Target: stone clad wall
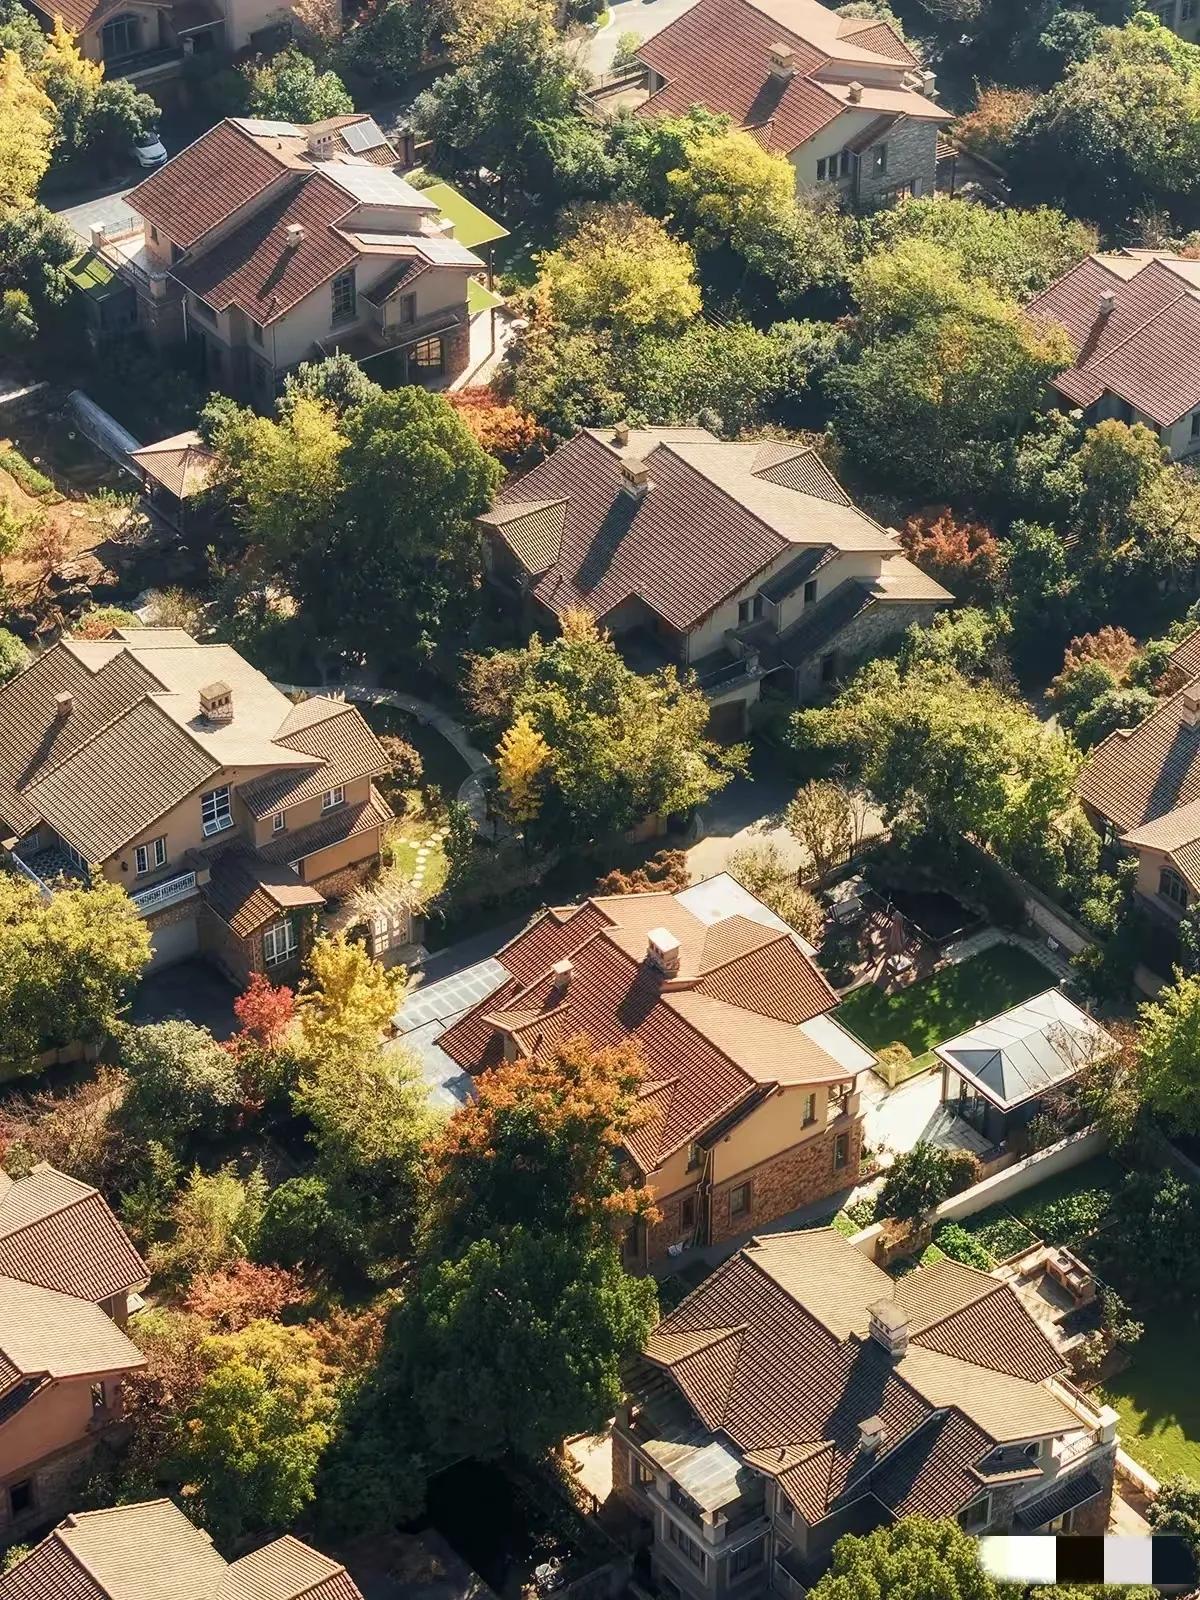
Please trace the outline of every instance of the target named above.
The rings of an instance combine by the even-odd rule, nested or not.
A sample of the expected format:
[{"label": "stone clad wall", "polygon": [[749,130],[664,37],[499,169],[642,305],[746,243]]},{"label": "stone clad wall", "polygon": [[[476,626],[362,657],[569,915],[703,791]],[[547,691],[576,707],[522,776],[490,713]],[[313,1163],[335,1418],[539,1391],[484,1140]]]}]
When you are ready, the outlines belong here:
[{"label": "stone clad wall", "polygon": [[887,132],[881,142],[887,145],[887,171],[876,175],[871,169],[871,148],[863,151],[860,162],[857,196],[860,203],[867,206],[881,204],[888,192],[911,180],[915,180],[917,194],[930,196],[935,189],[937,123],[912,121],[902,117]]},{"label": "stone clad wall", "polygon": [[821,659],[832,652],[836,653],[839,678],[845,677],[859,658],[878,654],[886,643],[896,638],[913,624],[928,625],[942,606],[940,602],[922,601],[918,602],[886,601],[871,605],[796,669],[795,695],[802,702],[820,692],[824,686],[821,681]]},{"label": "stone clad wall", "polygon": [[[838,1117],[825,1131],[714,1187],[711,1199],[711,1243],[715,1244],[751,1231],[760,1225],[854,1185],[858,1180],[862,1147],[862,1122],[860,1117]],[[730,1191],[749,1180],[751,1184],[750,1211],[730,1217]],[[849,1134],[848,1160],[845,1166],[834,1171],[834,1142],[840,1133]]]}]

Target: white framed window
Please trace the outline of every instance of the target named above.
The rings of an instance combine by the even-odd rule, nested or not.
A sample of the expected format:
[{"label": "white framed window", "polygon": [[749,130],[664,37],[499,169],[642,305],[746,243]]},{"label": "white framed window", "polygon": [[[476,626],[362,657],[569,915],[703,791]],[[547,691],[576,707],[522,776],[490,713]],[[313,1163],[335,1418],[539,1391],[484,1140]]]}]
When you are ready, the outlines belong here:
[{"label": "white framed window", "polygon": [[887,172],[887,143],[881,143],[871,149],[871,161],[873,174],[881,175]]},{"label": "white framed window", "polygon": [[64,851],[73,864],[82,872],[86,874],[89,870],[88,864],[80,852],[63,839],[62,846]]},{"label": "white framed window", "polygon": [[294,956],[299,948],[295,927],[290,919],[285,919],[266,928],[263,934],[263,953],[265,965],[270,966],[278,965]]},{"label": "white framed window", "polygon": [[285,815],[281,812],[274,815],[272,819],[272,832],[276,834],[285,831],[286,825]]},{"label": "white framed window", "polygon": [[161,837],[135,848],[135,870],[138,875],[143,875],[165,865],[167,861],[167,846],[165,837]]},{"label": "white framed window", "polygon": [[980,1529],[986,1526],[990,1519],[990,1495],[986,1495],[973,1502],[960,1513],[958,1519],[960,1526],[967,1532]]},{"label": "white framed window", "polygon": [[225,830],[233,826],[230,790],[228,786],[222,786],[201,795],[202,823],[202,830],[205,836],[210,836]]},{"label": "white framed window", "polygon": [[431,337],[417,342],[412,348],[409,355],[410,366],[428,374],[440,373],[443,369],[444,359],[443,341],[440,337]]},{"label": "white framed window", "polygon": [[1179,906],[1186,908],[1189,902],[1189,892],[1184,879],[1176,872],[1169,868],[1164,868],[1160,871],[1159,894]]},{"label": "white framed window", "polygon": [[329,811],[338,808],[344,804],[345,794],[343,786],[337,786],[324,794],[322,798],[322,811]]}]

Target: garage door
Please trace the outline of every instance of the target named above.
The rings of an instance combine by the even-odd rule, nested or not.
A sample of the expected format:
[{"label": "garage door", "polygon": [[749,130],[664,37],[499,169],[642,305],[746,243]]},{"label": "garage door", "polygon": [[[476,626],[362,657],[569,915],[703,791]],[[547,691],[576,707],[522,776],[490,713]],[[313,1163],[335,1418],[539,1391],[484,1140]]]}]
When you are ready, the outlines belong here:
[{"label": "garage door", "polygon": [[184,921],[164,926],[152,932],[150,970],[166,966],[196,954],[199,946],[199,933],[198,922],[194,917]]},{"label": "garage door", "polygon": [[719,743],[734,743],[745,737],[746,703],[743,699],[733,700],[710,707],[707,730],[707,737]]}]

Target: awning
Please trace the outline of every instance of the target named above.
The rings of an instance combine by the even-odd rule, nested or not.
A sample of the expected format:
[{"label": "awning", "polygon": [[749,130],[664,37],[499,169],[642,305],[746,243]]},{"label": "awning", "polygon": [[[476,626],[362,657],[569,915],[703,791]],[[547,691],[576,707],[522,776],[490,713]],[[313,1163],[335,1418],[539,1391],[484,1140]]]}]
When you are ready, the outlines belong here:
[{"label": "awning", "polygon": [[1102,1491],[1101,1484],[1090,1470],[1063,1480],[1047,1493],[1028,1502],[1017,1509],[1015,1520],[1018,1530],[1032,1531],[1039,1528],[1099,1495]]}]

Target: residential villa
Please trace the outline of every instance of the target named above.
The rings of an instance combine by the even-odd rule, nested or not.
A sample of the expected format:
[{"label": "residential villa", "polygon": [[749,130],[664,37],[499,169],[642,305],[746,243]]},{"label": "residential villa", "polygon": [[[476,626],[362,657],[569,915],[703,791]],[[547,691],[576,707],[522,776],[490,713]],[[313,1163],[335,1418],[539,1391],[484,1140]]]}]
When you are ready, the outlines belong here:
[{"label": "residential villa", "polygon": [[209,1535],[194,1526],[174,1503],[164,1499],[70,1515],[45,1539],[0,1577],[0,1600],[363,1600],[362,1593],[342,1565],[288,1534],[229,1562],[216,1550]]},{"label": "residential villa", "polygon": [[381,829],[391,814],[372,781],[390,769],[386,754],[356,707],[320,696],[294,704],[226,644],[198,644],[180,629],[120,628],[105,642],[65,639],[0,689],[0,825],[10,864],[50,895],[57,878],[104,879],[124,886],[151,931],[154,966],[203,952],[240,984],[258,969],[280,982],[296,976],[315,913],[367,875],[378,863]]},{"label": "residential villa", "polygon": [[829,1015],[838,1001],[803,941],[735,881],[723,874],[679,892],[593,897],[579,905],[548,910],[496,954],[490,991],[457,1017],[435,1042],[441,1057],[473,1076],[508,1059],[536,1055],[567,1036],[584,1035],[599,1047],[633,1039],[646,1062],[642,1096],[651,1112],[625,1149],[629,1165],[653,1191],[662,1221],[632,1228],[625,1243],[627,1265],[644,1269],[687,1247],[731,1240],[792,1210],[854,1186],[858,1178],[863,1140],[857,1079],[874,1058]]},{"label": "residential villa", "polygon": [[[377,377],[442,387],[474,369],[490,348],[497,297],[488,286],[488,266],[456,233],[462,227],[480,244],[505,232],[445,185],[439,202],[400,177],[397,153],[369,116],[334,117],[311,125],[228,117],[135,187],[126,198],[133,214],[124,226],[94,225],[86,268],[97,254],[128,292],[114,297],[110,279],[96,285],[94,332],[140,330],[154,345],[190,344],[205,382],[267,408],[286,374],[302,361],[342,351],[362,360]],[[88,273],[75,264],[76,283],[88,284]]]},{"label": "residential villa", "polygon": [[179,77],[187,60],[193,56],[227,56],[248,48],[265,47],[291,30],[292,6],[279,0],[27,0],[47,31],[58,17],[75,34],[78,47],[86,59],[103,63],[108,78],[130,78],[138,89],[150,90]]},{"label": "residential villa", "polygon": [[1177,958],[1176,928],[1180,918],[1200,897],[1200,675],[1200,636],[1193,634],[1174,650],[1171,661],[1175,681],[1184,680],[1139,726],[1114,731],[1089,753],[1076,784],[1080,802],[1110,855],[1133,853],[1139,859],[1135,889],[1138,902],[1149,918],[1151,931],[1137,976],[1140,986],[1153,990],[1168,976]]},{"label": "residential villa", "polygon": [[652,1576],[659,1593],[696,1599],[733,1593],[802,1596],[826,1567],[835,1540],[913,1515],[954,1518],[969,1532],[1102,1534],[1107,1526],[1117,1445],[1115,1411],[1094,1410],[1063,1382],[1064,1360],[1007,1283],[946,1258],[894,1280],[832,1228],[756,1237],[726,1261],[657,1327],[627,1378],[628,1398],[613,1432],[613,1486],[645,1526]]},{"label": "residential villa", "polygon": [[814,0],[699,0],[685,13],[638,48],[638,59],[648,71],[650,96],[639,108],[639,116],[679,116],[696,104],[727,115],[768,150],[785,155],[794,167],[798,189],[828,183],[848,200],[867,207],[889,204],[906,195],[930,195],[935,189],[938,128],[952,117],[933,100],[934,79],[890,25],[874,18],[847,18]]},{"label": "residential villa", "polygon": [[1200,40],[1200,0],[1151,0],[1143,7],[1152,13],[1162,25],[1170,29],[1187,41],[1194,43]]},{"label": "residential villa", "polygon": [[904,557],[897,535],[857,509],[812,447],[774,441],[725,443],[703,428],[635,429],[584,429],[535,469],[507,485],[481,522],[489,581],[522,606],[526,621],[543,628],[570,607],[587,607],[614,636],[632,665],[644,670],[669,662],[693,669],[713,706],[713,731],[720,737],[739,738],[764,685],[793,698],[809,698],[914,623],[928,622],[953,596]]},{"label": "residential villa", "polygon": [[146,1283],[149,1271],[98,1191],[43,1163],[16,1181],[0,1170],[0,1546],[22,1539],[59,1516],[68,1505],[98,1443],[121,1427],[123,1379],[146,1363],[125,1332],[130,1296]]},{"label": "residential villa", "polygon": [[1074,364],[1050,381],[1062,403],[1082,409],[1088,424],[1110,418],[1148,426],[1159,438],[1170,459],[1179,460],[1200,450],[1200,262],[1164,252],[1132,248],[1089,256],[1030,302],[1029,314],[1067,329],[1075,354]]}]

